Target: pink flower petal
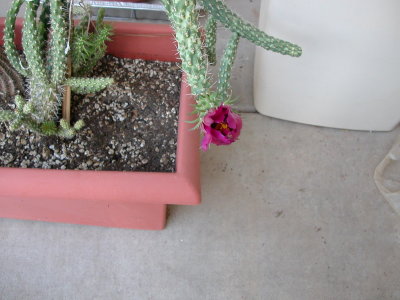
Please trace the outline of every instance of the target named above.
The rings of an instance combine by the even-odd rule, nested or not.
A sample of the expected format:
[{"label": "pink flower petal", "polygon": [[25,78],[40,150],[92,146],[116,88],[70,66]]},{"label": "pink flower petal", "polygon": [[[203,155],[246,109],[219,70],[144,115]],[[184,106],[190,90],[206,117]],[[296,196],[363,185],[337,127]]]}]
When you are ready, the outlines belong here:
[{"label": "pink flower petal", "polygon": [[206,133],[203,138],[201,144],[201,148],[203,151],[207,151],[209,149],[211,141],[212,141],[212,138],[210,134]]},{"label": "pink flower petal", "polygon": [[230,106],[220,105],[218,108],[209,110],[209,111],[203,119],[202,128],[204,135],[201,146],[202,150],[207,150],[211,143],[218,145],[228,145],[236,141],[240,133],[242,126],[242,121],[241,116],[231,111]]}]

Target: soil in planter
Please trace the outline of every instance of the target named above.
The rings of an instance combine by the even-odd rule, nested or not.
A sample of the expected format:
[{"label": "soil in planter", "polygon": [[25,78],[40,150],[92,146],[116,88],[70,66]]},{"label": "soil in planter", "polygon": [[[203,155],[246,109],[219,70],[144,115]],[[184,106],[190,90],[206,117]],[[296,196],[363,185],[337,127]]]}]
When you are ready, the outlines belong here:
[{"label": "soil in planter", "polygon": [[[93,73],[97,76],[108,76],[114,78],[115,84],[99,93],[83,96],[73,95],[71,117],[73,122],[79,119],[83,119],[86,125],[73,139],[69,140],[53,137],[44,137],[26,130],[11,132],[7,131],[5,125],[0,125],[0,166],[7,167],[22,167],[26,168],[104,170],[170,172],[175,172],[175,165],[181,72],[178,63],[123,59],[118,58],[108,55],[101,60]],[[14,108],[12,103],[0,98],[0,107],[4,109]]]}]

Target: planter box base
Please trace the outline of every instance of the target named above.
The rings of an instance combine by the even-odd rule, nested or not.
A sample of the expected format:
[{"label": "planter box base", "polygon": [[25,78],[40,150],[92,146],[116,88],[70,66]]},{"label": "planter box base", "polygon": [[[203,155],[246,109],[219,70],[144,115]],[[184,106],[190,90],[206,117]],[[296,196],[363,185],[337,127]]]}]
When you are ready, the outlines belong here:
[{"label": "planter box base", "polygon": [[0,204],[1,217],[16,219],[23,219],[39,221],[54,222],[89,225],[112,227],[157,230],[164,229],[166,221],[166,204],[144,204],[120,201],[122,202],[85,201],[79,200],[74,201],[57,199],[57,201],[42,199],[34,201],[26,201],[21,199],[7,198],[1,197]]}]

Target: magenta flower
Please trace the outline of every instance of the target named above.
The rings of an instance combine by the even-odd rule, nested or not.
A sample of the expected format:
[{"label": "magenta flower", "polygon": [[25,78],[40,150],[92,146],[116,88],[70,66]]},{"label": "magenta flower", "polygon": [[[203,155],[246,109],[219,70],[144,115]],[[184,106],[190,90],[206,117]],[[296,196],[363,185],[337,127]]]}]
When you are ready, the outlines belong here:
[{"label": "magenta flower", "polygon": [[218,107],[209,111],[204,118],[202,124],[202,129],[204,136],[201,145],[201,150],[207,151],[211,143],[218,145],[228,145],[232,143],[237,140],[241,130],[242,126],[242,121],[241,117],[237,114],[232,112],[231,107],[223,104]]}]

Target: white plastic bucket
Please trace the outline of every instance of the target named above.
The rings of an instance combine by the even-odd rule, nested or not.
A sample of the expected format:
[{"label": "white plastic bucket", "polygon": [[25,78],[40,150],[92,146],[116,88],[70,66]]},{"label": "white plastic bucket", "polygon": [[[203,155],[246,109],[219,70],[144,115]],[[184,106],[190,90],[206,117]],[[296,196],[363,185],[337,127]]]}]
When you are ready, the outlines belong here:
[{"label": "white plastic bucket", "polygon": [[261,0],[260,28],[272,35],[295,43],[303,47],[303,55],[299,58],[293,58],[269,52],[257,47],[255,61],[254,96],[256,110],[263,114],[292,121],[322,126],[361,130],[387,131],[392,129],[400,122],[400,0]]}]

